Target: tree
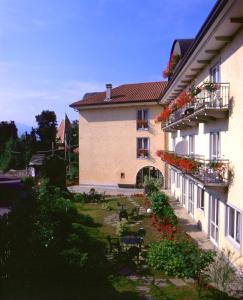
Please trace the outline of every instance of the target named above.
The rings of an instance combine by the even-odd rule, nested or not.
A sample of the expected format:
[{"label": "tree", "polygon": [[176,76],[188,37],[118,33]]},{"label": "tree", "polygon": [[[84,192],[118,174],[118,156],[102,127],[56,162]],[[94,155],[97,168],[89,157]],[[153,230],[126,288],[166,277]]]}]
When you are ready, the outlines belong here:
[{"label": "tree", "polygon": [[3,151],[0,157],[0,169],[4,171],[6,171],[10,169],[11,168],[16,168],[17,163],[18,161],[18,157],[17,159],[18,154],[14,153],[16,150],[16,140],[15,140],[12,138],[10,138],[6,143]]},{"label": "tree", "polygon": [[42,171],[43,177],[44,177],[48,179],[51,186],[52,185],[57,186],[61,188],[65,188],[66,184],[66,165],[65,160],[60,157],[56,155],[49,155],[45,160],[44,167],[43,165]]},{"label": "tree", "polygon": [[78,135],[79,127],[78,129],[79,123],[78,125],[78,120],[74,120],[71,125],[70,134],[70,145],[73,146],[78,146]]},{"label": "tree", "polygon": [[24,166],[25,165],[29,162],[29,161],[31,157],[37,150],[37,143],[35,131],[32,127],[32,129],[30,133],[24,132],[26,133],[22,135],[20,139],[19,138],[18,148],[21,153],[21,158]]},{"label": "tree", "polygon": [[54,111],[44,110],[41,114],[36,116],[36,122],[38,123],[38,127],[36,129],[36,133],[39,137],[39,142],[41,150],[47,150],[51,149],[52,145],[52,143],[56,143],[57,124],[56,115]]},{"label": "tree", "polygon": [[5,145],[10,138],[14,139],[15,141],[17,138],[17,129],[14,121],[9,122],[5,121],[1,121],[3,122],[0,122],[0,154],[1,154],[5,147]]}]

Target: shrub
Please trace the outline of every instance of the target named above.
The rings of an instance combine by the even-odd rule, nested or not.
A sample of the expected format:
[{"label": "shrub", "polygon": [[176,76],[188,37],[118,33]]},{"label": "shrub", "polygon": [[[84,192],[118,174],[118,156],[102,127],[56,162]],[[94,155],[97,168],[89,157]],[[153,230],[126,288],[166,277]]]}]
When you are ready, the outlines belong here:
[{"label": "shrub", "polygon": [[113,210],[112,206],[108,203],[102,203],[101,207],[102,209],[110,211]]},{"label": "shrub", "polygon": [[119,222],[117,222],[116,229],[116,234],[120,236],[121,236],[125,235],[129,233],[129,227],[126,220],[122,219],[124,220],[122,220]]},{"label": "shrub", "polygon": [[150,195],[155,192],[158,192],[162,186],[163,183],[162,180],[157,179],[153,178],[149,178],[148,176],[145,176],[144,185],[144,191],[146,195]]},{"label": "shrub", "polygon": [[32,187],[35,185],[35,181],[33,177],[25,176],[27,177],[23,177],[21,180],[22,183],[27,186]]},{"label": "shrub", "polygon": [[61,256],[65,259],[64,260],[68,266],[75,267],[83,267],[86,263],[88,259],[88,254],[86,253],[81,252],[79,249],[75,248],[70,248],[72,249],[68,249],[61,252]]},{"label": "shrub", "polygon": [[169,203],[169,199],[168,196],[163,193],[159,192],[155,193],[152,193],[149,197],[149,198],[151,202],[151,206],[153,213],[155,213],[158,218],[163,222],[161,223],[170,223],[174,226],[178,225],[177,224],[177,218],[174,213],[174,212]]},{"label": "shrub", "polygon": [[86,196],[85,198],[84,194],[74,194],[72,200],[73,202],[83,204],[86,202]]},{"label": "shrub", "polygon": [[157,270],[159,270],[170,276],[184,277],[196,279],[200,277],[202,273],[209,264],[213,261],[215,253],[212,251],[208,251],[199,249],[195,243],[184,237],[175,241],[164,239],[160,242],[151,244],[146,258],[148,265],[152,267]]}]

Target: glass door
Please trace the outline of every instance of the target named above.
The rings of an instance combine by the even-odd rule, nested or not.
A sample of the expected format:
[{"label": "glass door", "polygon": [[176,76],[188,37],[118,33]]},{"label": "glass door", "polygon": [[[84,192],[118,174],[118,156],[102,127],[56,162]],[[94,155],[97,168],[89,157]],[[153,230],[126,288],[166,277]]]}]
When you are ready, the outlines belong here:
[{"label": "glass door", "polygon": [[186,206],[187,190],[187,179],[184,177],[182,177],[182,205],[185,206]]},{"label": "glass door", "polygon": [[193,217],[194,215],[194,183],[191,181],[189,181],[189,186],[188,201],[188,211]]},{"label": "glass door", "polygon": [[218,234],[219,222],[218,218],[219,214],[219,200],[215,197],[211,195],[210,196],[209,218],[209,235],[211,240],[216,244],[218,243]]},{"label": "glass door", "polygon": [[217,160],[220,156],[220,133],[218,132],[212,132],[214,133],[210,133],[210,159],[213,160]]}]

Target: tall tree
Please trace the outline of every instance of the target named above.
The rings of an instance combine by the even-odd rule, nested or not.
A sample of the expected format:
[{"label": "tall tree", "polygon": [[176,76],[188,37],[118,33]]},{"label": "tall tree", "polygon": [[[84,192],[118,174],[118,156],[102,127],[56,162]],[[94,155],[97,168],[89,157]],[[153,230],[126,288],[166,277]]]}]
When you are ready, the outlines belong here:
[{"label": "tall tree", "polygon": [[25,166],[26,166],[30,159],[33,154],[36,153],[37,149],[37,143],[35,131],[32,127],[32,129],[30,133],[25,132],[25,134],[23,134],[19,140],[18,147],[18,151],[22,152],[21,153],[22,165]]},{"label": "tall tree", "polygon": [[41,150],[47,150],[51,149],[52,145],[52,142],[56,143],[57,124],[56,115],[54,111],[44,110],[41,114],[36,116],[36,122],[38,123],[38,127],[36,128],[36,132],[39,137],[39,142]]},{"label": "tall tree", "polygon": [[11,138],[14,140],[18,139],[17,138],[17,128],[14,121],[9,122],[5,121],[1,121],[3,122],[0,122],[0,156],[3,152],[6,144]]},{"label": "tall tree", "polygon": [[74,145],[78,146],[78,135],[79,127],[78,129],[79,123],[78,125],[78,120],[74,120],[71,125],[70,134],[70,143],[72,146],[76,146]]}]

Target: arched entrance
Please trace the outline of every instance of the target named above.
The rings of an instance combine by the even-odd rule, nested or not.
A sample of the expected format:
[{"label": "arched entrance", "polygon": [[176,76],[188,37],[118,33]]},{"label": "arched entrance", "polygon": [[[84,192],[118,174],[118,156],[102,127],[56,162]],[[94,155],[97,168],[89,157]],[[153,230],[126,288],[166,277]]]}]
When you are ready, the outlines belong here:
[{"label": "arched entrance", "polygon": [[164,177],[159,169],[156,168],[151,166],[146,166],[139,170],[136,177],[136,186],[140,188],[143,187],[145,178],[148,177],[149,179],[153,178],[159,180],[161,180],[163,187],[164,181]]}]

